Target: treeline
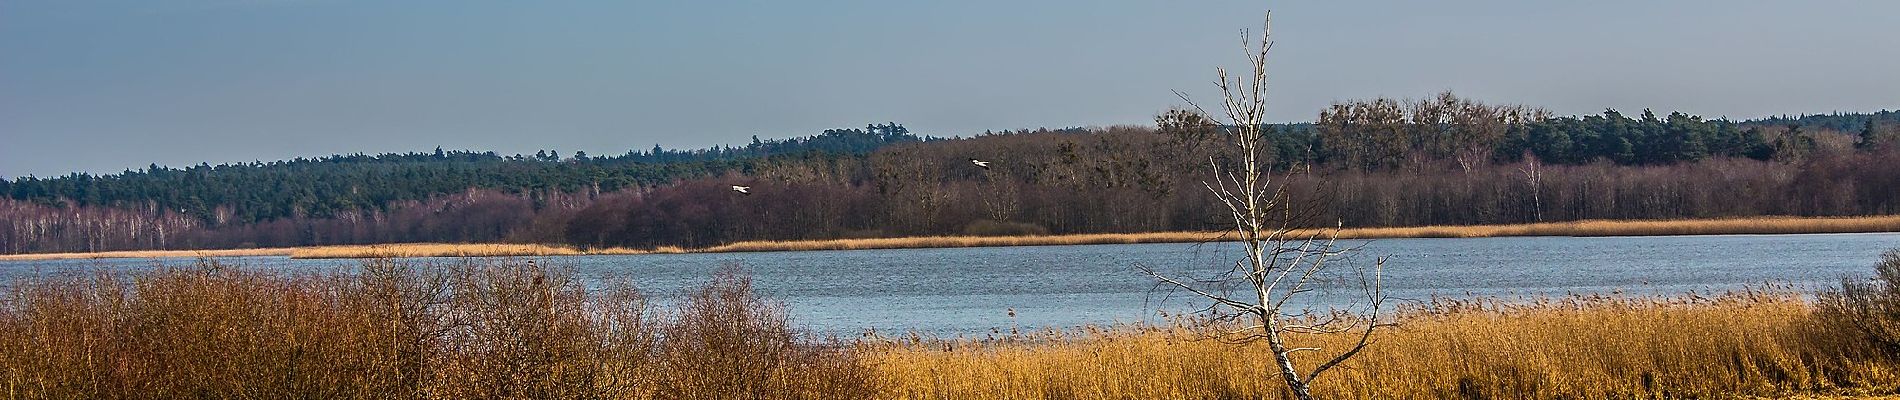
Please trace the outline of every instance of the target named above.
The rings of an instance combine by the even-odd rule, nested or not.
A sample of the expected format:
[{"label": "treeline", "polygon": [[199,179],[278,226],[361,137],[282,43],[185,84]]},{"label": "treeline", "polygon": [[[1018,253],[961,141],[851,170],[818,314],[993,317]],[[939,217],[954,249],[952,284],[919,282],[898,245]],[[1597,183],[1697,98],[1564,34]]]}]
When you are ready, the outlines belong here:
[{"label": "treeline", "polygon": [[[1574,164],[1608,162],[1620,165],[1664,165],[1726,157],[1794,161],[1814,152],[1847,147],[1870,149],[1900,137],[1900,112],[1819,115],[1796,118],[1782,117],[1750,121],[1711,120],[1678,112],[1662,116],[1645,109],[1635,119],[1613,109],[1597,115],[1554,117],[1545,109],[1519,105],[1490,105],[1446,92],[1425,100],[1378,99],[1337,103],[1322,112],[1312,129],[1285,129],[1274,144],[1285,165],[1288,161],[1344,169],[1375,170],[1395,169],[1424,170],[1434,163],[1454,163],[1466,169],[1485,164],[1518,162],[1531,155],[1547,163]],[[1178,109],[1162,116],[1163,128],[1184,132],[1205,120]]]},{"label": "treeline", "polygon": [[[293,179],[288,167],[350,171],[358,192],[399,193],[379,202],[374,198],[335,203],[323,214],[308,210],[245,221],[218,211],[228,203],[208,203],[209,215],[166,207],[158,198],[198,192],[155,187],[149,197],[20,196],[20,181],[76,185],[74,178],[13,181],[14,200],[0,202],[0,252],[30,252],[156,248],[259,247],[402,242],[532,242],[604,247],[707,246],[742,240],[780,240],[919,235],[1079,233],[1209,229],[1219,225],[1221,212],[1203,185],[1213,166],[1230,164],[1227,130],[1188,110],[1173,110],[1158,117],[1156,126],[992,132],[965,139],[924,140],[893,124],[832,131],[810,138],[690,152],[653,151],[608,158],[551,155],[512,157],[443,153],[439,158],[475,157],[484,161],[433,161],[434,154],[287,162],[247,168]],[[1614,111],[1584,117],[1554,117],[1531,107],[1487,105],[1445,94],[1425,101],[1377,100],[1336,104],[1312,124],[1275,125],[1268,129],[1277,171],[1293,173],[1295,196],[1321,205],[1318,220],[1357,226],[1508,223],[1602,218],[1682,218],[1769,215],[1855,215],[1900,213],[1900,149],[1895,144],[1897,113],[1859,114],[1861,131],[1840,131],[1798,120],[1729,122],[1683,115],[1626,117]],[[447,183],[366,169],[378,164],[390,171],[439,168],[463,176]],[[223,176],[227,185],[206,191],[272,199],[295,185],[253,194],[237,188],[255,182]],[[161,169],[103,179],[124,182],[193,172]],[[733,184],[754,186],[750,197],[727,190]],[[345,186],[295,196],[321,199]],[[209,178],[221,175],[217,166],[194,172]],[[994,162],[989,170],[973,166],[971,158]]]},{"label": "treeline", "polygon": [[[868,160],[870,175],[847,181],[761,180],[753,183],[755,196],[739,196],[726,191],[719,181],[696,181],[638,194],[625,194],[552,219],[564,235],[516,238],[591,246],[711,245],[738,240],[969,234],[1093,233],[1215,229],[1223,214],[1202,184],[1208,173],[1206,154],[1223,163],[1214,142],[1183,142],[1149,129],[1113,128],[1081,134],[1033,133],[889,148]],[[1339,222],[1351,227],[1513,223],[1589,219],[1701,218],[1767,215],[1835,216],[1900,213],[1900,169],[1872,167],[1900,164],[1900,149],[1891,146],[1874,151],[1822,151],[1794,161],[1722,157],[1666,165],[1548,164],[1531,159],[1463,168],[1452,163],[1417,171],[1399,170],[1305,169],[1290,176],[1295,199],[1317,206],[1314,222]],[[970,166],[966,160],[976,154],[999,159],[989,171]]]},{"label": "treeline", "polygon": [[604,193],[665,184],[688,178],[749,172],[759,160],[783,156],[801,159],[861,156],[889,144],[922,141],[899,124],[871,124],[862,129],[832,129],[811,137],[761,141],[756,138],[747,147],[721,147],[693,150],[671,150],[657,146],[647,151],[632,151],[616,156],[592,156],[580,151],[567,156],[556,150],[543,150],[531,155],[502,156],[491,152],[445,151],[438,148],[432,153],[349,154],[307,159],[169,168],[153,164],[145,169],[106,175],[79,173],[53,178],[26,177],[0,181],[0,194],[11,199],[58,207],[106,207],[165,211],[187,215],[211,226],[241,225],[284,219],[343,217],[352,213],[389,211],[393,206],[479,188],[529,195],[540,206],[542,193]]}]

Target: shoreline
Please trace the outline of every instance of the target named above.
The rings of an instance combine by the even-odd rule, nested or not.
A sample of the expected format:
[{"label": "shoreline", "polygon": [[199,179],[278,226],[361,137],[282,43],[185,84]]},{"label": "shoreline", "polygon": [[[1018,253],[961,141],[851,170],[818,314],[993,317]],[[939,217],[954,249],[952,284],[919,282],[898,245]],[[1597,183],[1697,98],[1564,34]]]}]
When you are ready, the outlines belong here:
[{"label": "shoreline", "polygon": [[[949,236],[781,241],[746,241],[695,249],[664,247],[649,249],[615,248],[593,249],[533,244],[460,244],[420,243],[211,250],[146,250],[81,253],[48,253],[0,255],[0,261],[30,261],[67,259],[271,256],[311,259],[403,257],[456,257],[618,255],[937,248],[1215,242],[1232,235],[1225,232],[1176,232],[1082,234],[1027,236]],[[1900,232],[1900,215],[1848,217],[1767,217],[1665,220],[1592,220],[1522,224],[1360,228],[1339,229],[1338,239],[1460,238],[1548,236],[1572,237],[1859,233]],[[1296,230],[1294,237],[1312,236],[1321,230]]]},{"label": "shoreline", "polygon": [[[518,259],[482,259],[455,266],[410,264],[313,272],[244,264],[130,271],[125,279],[72,279],[41,275],[15,277],[12,301],[0,302],[0,359],[19,373],[0,375],[19,397],[137,397],[149,393],[267,394],[283,397],[324,397],[340,393],[371,397],[399,397],[421,392],[449,393],[456,398],[506,397],[498,385],[605,398],[671,398],[673,391],[716,395],[741,383],[744,390],[789,392],[793,398],[1279,398],[1279,371],[1258,367],[1269,343],[1224,341],[1250,324],[1187,313],[1157,323],[1131,322],[1044,329],[997,328],[982,336],[939,336],[917,331],[867,332],[859,338],[802,336],[784,304],[755,290],[752,276],[726,268],[676,304],[648,304],[630,275],[612,275],[594,283],[574,269]],[[1648,295],[1580,294],[1514,299],[1482,296],[1440,297],[1383,310],[1373,319],[1315,319],[1339,331],[1282,331],[1293,343],[1328,357],[1355,351],[1314,392],[1335,397],[1443,398],[1450,394],[1534,398],[1606,398],[1679,396],[1689,398],[1826,398],[1838,394],[1895,393],[1899,363],[1855,323],[1871,318],[1839,310],[1891,299],[1890,293],[1840,306],[1808,301],[1809,292],[1765,286],[1720,292]],[[416,380],[368,380],[364,377],[403,377],[436,364],[453,373]],[[533,356],[525,366],[496,357],[494,342]],[[1391,324],[1360,335],[1358,328],[1378,320]]]},{"label": "shoreline", "polygon": [[10,254],[0,255],[0,261],[29,261],[52,260],[121,258],[185,258],[218,257],[269,256],[290,256],[296,248],[258,248],[252,249],[177,250],[137,250],[90,252],[42,253]]}]

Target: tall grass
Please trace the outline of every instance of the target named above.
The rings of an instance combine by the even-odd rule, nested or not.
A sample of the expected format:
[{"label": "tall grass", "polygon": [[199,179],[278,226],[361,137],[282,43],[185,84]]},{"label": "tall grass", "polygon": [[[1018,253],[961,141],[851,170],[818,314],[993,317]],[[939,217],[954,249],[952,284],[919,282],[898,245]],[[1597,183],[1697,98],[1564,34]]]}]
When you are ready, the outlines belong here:
[{"label": "tall grass", "polygon": [[138,250],[94,252],[62,253],[6,254],[0,256],[0,261],[27,261],[65,259],[123,258],[163,258],[186,257],[193,258],[212,257],[259,256],[289,256],[294,250],[290,248],[265,248],[259,249],[186,250]]},{"label": "tall grass", "polygon": [[[1379,333],[1367,351],[1319,380],[1314,393],[1331,398],[1458,399],[1521,398],[1684,398],[1831,393],[1891,392],[1900,386],[1900,366],[1859,337],[1812,317],[1810,306],[1789,292],[1741,292],[1710,298],[1574,297],[1523,302],[1494,300],[1438,300],[1397,316],[1399,327]],[[1166,328],[1125,327],[1061,333],[1047,332],[982,340],[899,340],[882,342],[866,353],[893,387],[885,397],[915,399],[964,398],[1135,398],[1214,399],[1286,397],[1264,344],[1235,345],[1200,339],[1209,325],[1192,324]],[[1341,349],[1351,337],[1302,334],[1300,345]]]},{"label": "tall grass", "polygon": [[624,282],[609,282],[597,289],[578,282],[570,271],[507,259],[424,265],[382,259],[365,262],[357,272],[297,273],[250,270],[207,260],[198,266],[129,274],[26,278],[10,283],[0,307],[0,390],[12,398],[772,398],[864,398],[874,392],[870,372],[841,347],[803,341],[788,327],[782,307],[753,295],[746,277],[726,271],[688,297],[679,313],[652,311],[645,296]]},{"label": "tall grass", "polygon": [[[286,255],[295,258],[484,257],[522,257],[786,251],[1069,245],[1204,242],[1228,240],[1224,232],[1176,232],[979,236],[947,236],[766,241],[745,241],[694,249],[666,246],[649,249],[622,248],[584,248],[535,244],[422,243],[322,246],[286,249],[139,251],[0,255],[0,261],[88,258],[159,257],[276,256]],[[1340,239],[1422,238],[1461,238],[1523,236],[1625,236],[1900,232],[1900,216],[1867,216],[1859,217],[1762,217],[1727,219],[1665,220],[1594,220],[1523,224],[1491,225],[1347,228],[1338,231]],[[1290,234],[1295,237],[1333,233],[1298,229]]]},{"label": "tall grass", "polygon": [[673,247],[663,247],[649,250],[622,248],[581,249],[572,247],[535,244],[431,243],[405,243],[395,244],[328,246],[298,248],[290,251],[288,255],[292,258],[319,259],[330,258],[400,258],[423,257],[535,257],[589,255],[629,255],[663,253],[679,253],[684,251]]},{"label": "tall grass", "polygon": [[1155,232],[1149,233],[1053,235],[1047,236],[947,236],[781,241],[748,241],[692,250],[692,252],[706,252],[710,253],[727,252],[845,250],[909,248],[990,247],[1005,246],[1073,245],[1194,242],[1214,240],[1222,236],[1218,232]]},{"label": "tall grass", "polygon": [[[1500,225],[1349,228],[1337,231],[1340,239],[1419,238],[1459,238],[1525,236],[1637,236],[1682,235],[1900,232],[1900,215],[1832,218],[1779,217],[1691,220],[1602,220]],[[747,241],[689,251],[704,252],[787,251],[964,247],[1161,243],[1200,242],[1227,240],[1222,232],[1150,232],[1132,233],[1013,236],[954,236],[784,241]],[[1331,231],[1296,230],[1289,236],[1300,237],[1318,234],[1331,235]]]},{"label": "tall grass", "polygon": [[[569,269],[534,265],[515,259],[464,260],[433,265],[376,258],[348,271],[306,272],[249,269],[207,260],[190,267],[131,273],[29,277],[7,283],[0,299],[0,393],[9,398],[558,398],[651,399],[720,398],[1153,398],[1186,399],[1277,398],[1285,396],[1260,344],[1237,345],[1202,339],[1223,324],[1184,319],[1174,324],[1017,333],[982,339],[877,338],[851,343],[803,339],[786,319],[785,305],[757,296],[748,277],[728,268],[663,312],[623,279],[581,283]],[[1818,304],[1784,288],[1672,297],[1579,296],[1533,299],[1436,299],[1407,307],[1390,318],[1399,326],[1378,333],[1367,351],[1318,381],[1315,393],[1336,398],[1671,398],[1900,393],[1900,351],[1881,346],[1892,331],[1865,329],[1867,320],[1893,326],[1893,286],[1884,282],[1855,297],[1824,295]],[[1299,336],[1301,345],[1338,349],[1349,337]],[[1900,271],[1900,256],[1890,256],[1881,273]]]},{"label": "tall grass", "polygon": [[1679,235],[1748,234],[1854,233],[1875,232],[1900,232],[1900,215],[1887,216],[1837,217],[1759,217],[1724,219],[1652,220],[1596,220],[1512,225],[1474,226],[1467,229],[1450,229],[1460,237],[1522,236],[1656,236]]}]

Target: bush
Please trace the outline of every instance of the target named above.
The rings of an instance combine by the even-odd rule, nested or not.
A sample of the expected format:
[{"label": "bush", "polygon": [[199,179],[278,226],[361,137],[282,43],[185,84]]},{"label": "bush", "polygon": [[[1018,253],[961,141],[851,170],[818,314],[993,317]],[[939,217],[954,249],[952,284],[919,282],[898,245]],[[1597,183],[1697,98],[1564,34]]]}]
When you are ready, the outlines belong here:
[{"label": "bush", "polygon": [[22,278],[10,283],[0,302],[0,381],[12,398],[590,398],[611,399],[678,398],[863,398],[874,392],[868,369],[836,347],[801,341],[787,323],[783,309],[752,293],[749,280],[735,270],[726,270],[684,302],[676,317],[650,310],[646,299],[625,280],[582,283],[569,268],[539,266],[523,260],[477,260],[423,265],[386,259],[365,261],[357,270],[321,273],[250,270],[207,260],[194,267],[131,273]]},{"label": "bush", "polygon": [[788,323],[784,307],[781,303],[764,299],[753,292],[750,278],[735,267],[726,267],[716,272],[710,284],[689,294],[677,318],[662,330],[664,341],[659,352],[660,363],[669,372],[658,379],[659,397],[675,399],[840,398],[868,398],[874,395],[874,378],[868,368],[860,368],[854,355],[843,345],[815,346],[800,344]]},{"label": "bush", "polygon": [[1900,356],[1900,248],[1883,253],[1880,261],[1875,268],[1875,276],[1871,279],[1855,277],[1844,277],[1839,290],[1825,291],[1817,296],[1817,314],[1825,321],[1846,328],[1864,335],[1890,356]]}]

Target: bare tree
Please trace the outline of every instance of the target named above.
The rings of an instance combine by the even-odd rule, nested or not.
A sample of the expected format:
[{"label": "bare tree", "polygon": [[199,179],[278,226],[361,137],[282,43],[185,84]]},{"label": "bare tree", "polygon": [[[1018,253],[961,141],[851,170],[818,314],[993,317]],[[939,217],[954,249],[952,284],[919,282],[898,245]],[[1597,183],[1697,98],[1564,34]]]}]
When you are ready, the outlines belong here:
[{"label": "bare tree", "polygon": [[1529,186],[1533,201],[1533,213],[1535,222],[1543,222],[1543,208],[1541,202],[1542,169],[1539,161],[1536,156],[1527,150],[1525,156],[1525,166],[1519,170],[1524,175],[1525,181]]},{"label": "bare tree", "polygon": [[[1384,298],[1378,273],[1385,260],[1381,257],[1372,265],[1370,276],[1362,267],[1357,277],[1367,303],[1322,314],[1290,311],[1289,301],[1321,288],[1324,274],[1341,256],[1356,249],[1338,245],[1339,224],[1329,229],[1301,229],[1319,208],[1293,201],[1289,190],[1292,172],[1276,178],[1261,159],[1261,147],[1266,144],[1264,124],[1267,55],[1272,46],[1269,13],[1257,47],[1243,30],[1242,44],[1252,68],[1249,76],[1230,78],[1225,68],[1217,69],[1227,125],[1237,160],[1228,167],[1213,161],[1215,181],[1202,183],[1230,211],[1234,231],[1246,253],[1228,271],[1210,279],[1177,278],[1142,269],[1159,281],[1213,301],[1207,309],[1219,326],[1208,334],[1229,343],[1267,342],[1272,354],[1273,366],[1293,395],[1301,399],[1312,399],[1311,386],[1322,374],[1360,353],[1370,342],[1374,330],[1386,325],[1377,320]],[[1329,335],[1349,335],[1351,345],[1343,349],[1318,347],[1318,340]],[[1207,113],[1185,95],[1176,93],[1203,115]]]}]

